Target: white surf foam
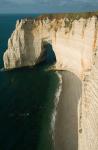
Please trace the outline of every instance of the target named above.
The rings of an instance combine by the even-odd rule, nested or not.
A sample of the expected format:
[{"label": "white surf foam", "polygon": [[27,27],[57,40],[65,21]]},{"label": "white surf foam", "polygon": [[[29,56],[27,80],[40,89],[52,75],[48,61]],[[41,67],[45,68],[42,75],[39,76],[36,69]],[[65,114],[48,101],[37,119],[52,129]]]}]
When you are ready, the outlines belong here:
[{"label": "white surf foam", "polygon": [[0,72],[4,72],[6,70],[4,68],[0,68]]},{"label": "white surf foam", "polygon": [[58,77],[59,77],[59,85],[56,91],[55,95],[54,104],[54,108],[51,121],[51,126],[52,136],[53,142],[54,140],[54,136],[55,124],[57,112],[57,107],[60,97],[62,89],[62,75],[58,72],[56,72]]}]

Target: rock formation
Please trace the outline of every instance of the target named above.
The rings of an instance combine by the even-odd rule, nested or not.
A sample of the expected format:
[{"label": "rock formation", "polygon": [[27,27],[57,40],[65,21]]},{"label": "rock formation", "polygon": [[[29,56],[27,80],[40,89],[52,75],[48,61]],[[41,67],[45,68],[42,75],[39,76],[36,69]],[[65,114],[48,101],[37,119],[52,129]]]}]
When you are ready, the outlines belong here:
[{"label": "rock formation", "polygon": [[40,62],[44,53],[44,43],[50,43],[54,51],[56,57],[56,61],[54,69],[59,70],[68,70],[72,72],[79,77],[82,82],[82,93],[80,101],[78,105],[77,112],[79,114],[78,123],[79,121],[78,128],[78,150],[98,150],[98,17],[97,13],[88,13],[86,14],[73,14],[51,15],[47,15],[39,17],[33,20],[28,19],[20,20],[22,21],[17,21],[16,28],[8,42],[8,48],[4,54],[4,65],[5,69],[10,69],[22,67],[27,66],[33,66]]}]

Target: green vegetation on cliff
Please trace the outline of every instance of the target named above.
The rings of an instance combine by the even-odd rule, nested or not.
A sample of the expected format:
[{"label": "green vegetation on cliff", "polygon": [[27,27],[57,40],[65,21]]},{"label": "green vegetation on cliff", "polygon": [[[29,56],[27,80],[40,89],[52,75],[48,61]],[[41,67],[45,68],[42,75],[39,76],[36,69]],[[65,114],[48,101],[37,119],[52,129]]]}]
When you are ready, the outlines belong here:
[{"label": "green vegetation on cliff", "polygon": [[38,17],[37,19],[41,19],[42,20],[48,18],[51,20],[55,19],[53,18],[58,19],[62,19],[60,18],[64,19],[62,18],[67,18],[71,20],[76,20],[74,19],[79,20],[81,18],[87,19],[93,17],[91,16],[95,16],[98,17],[98,11],[96,12],[91,12],[77,13],[68,13],[54,14],[45,14]]}]

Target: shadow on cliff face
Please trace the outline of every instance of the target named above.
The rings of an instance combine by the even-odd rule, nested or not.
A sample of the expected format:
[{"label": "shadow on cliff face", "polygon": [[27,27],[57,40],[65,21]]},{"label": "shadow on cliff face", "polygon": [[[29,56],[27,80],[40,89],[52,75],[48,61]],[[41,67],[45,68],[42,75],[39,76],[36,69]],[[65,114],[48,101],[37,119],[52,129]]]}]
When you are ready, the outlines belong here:
[{"label": "shadow on cliff face", "polygon": [[57,109],[57,113],[55,127],[55,150],[78,150],[78,106],[79,100],[81,96],[82,92],[82,84],[79,78],[74,74],[68,71],[64,71],[63,73],[62,71],[63,84],[61,96],[59,101]]},{"label": "shadow on cliff face", "polygon": [[51,44],[47,42],[45,42],[44,41],[43,46],[45,53],[44,51],[45,63],[51,64],[50,65],[55,63],[56,61],[56,57]]},{"label": "shadow on cliff face", "polygon": [[42,52],[38,60],[38,65],[48,65],[48,66],[52,65],[56,63],[56,57],[51,44],[49,42],[43,41],[41,46],[42,48]]}]

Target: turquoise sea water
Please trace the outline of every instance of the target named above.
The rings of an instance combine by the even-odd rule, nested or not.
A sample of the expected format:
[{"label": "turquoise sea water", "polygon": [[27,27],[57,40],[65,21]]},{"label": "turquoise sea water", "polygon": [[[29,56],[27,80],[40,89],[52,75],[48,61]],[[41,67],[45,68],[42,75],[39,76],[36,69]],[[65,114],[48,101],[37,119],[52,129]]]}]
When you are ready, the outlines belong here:
[{"label": "turquoise sea water", "polygon": [[[55,94],[59,83],[59,79],[56,73],[52,71],[46,71],[47,66],[44,63],[39,65],[33,69],[26,68],[16,69],[12,71],[4,72],[5,71],[0,71],[0,150],[53,150],[53,143],[51,125],[52,116],[54,108],[54,104]],[[4,52],[7,47],[7,41],[15,27],[16,20],[22,18],[29,16],[34,17],[36,17],[36,15],[0,15],[0,68],[4,67],[3,66],[3,62],[2,57]]]}]

